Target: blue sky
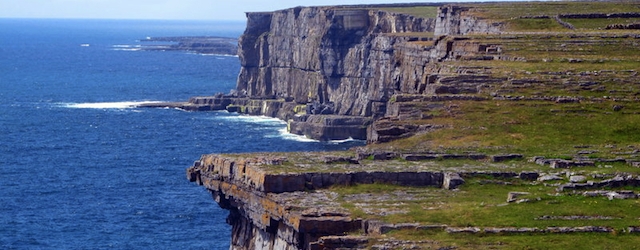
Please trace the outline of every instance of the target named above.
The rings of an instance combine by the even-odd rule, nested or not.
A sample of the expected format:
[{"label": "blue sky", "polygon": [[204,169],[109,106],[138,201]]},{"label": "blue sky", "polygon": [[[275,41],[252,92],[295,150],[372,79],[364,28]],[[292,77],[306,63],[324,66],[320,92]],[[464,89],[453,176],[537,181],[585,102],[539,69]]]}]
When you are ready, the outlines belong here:
[{"label": "blue sky", "polygon": [[261,11],[269,11],[298,6],[305,6],[351,4],[395,3],[412,2],[436,2],[444,0],[431,0],[427,1],[413,0],[295,0],[279,0],[275,1],[255,0],[231,0],[227,1],[215,0],[0,0],[0,18],[84,18],[117,19],[163,19],[202,20],[245,20],[244,12]]}]

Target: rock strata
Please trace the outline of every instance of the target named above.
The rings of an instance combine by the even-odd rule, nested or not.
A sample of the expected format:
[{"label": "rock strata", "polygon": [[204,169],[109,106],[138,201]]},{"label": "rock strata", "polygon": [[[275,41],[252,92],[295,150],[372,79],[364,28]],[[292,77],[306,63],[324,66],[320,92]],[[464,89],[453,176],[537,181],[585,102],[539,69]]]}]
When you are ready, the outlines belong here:
[{"label": "rock strata", "polygon": [[[497,111],[506,115],[504,121],[489,116],[514,144],[528,138],[513,126],[528,122],[526,116],[499,107],[504,104],[549,106],[536,112],[589,117],[592,114],[614,115],[631,114],[638,99],[634,91],[617,87],[636,82],[636,70],[510,70],[509,65],[524,63],[536,67],[541,64],[597,67],[619,59],[599,58],[587,50],[606,48],[635,48],[639,35],[624,32],[505,32],[505,23],[483,19],[485,14],[474,12],[473,5],[407,5],[413,8],[439,6],[436,17],[396,13],[393,6],[325,6],[325,7],[297,7],[273,12],[247,13],[247,28],[239,41],[239,58],[241,66],[236,89],[229,94],[195,97],[184,103],[155,103],[142,105],[147,107],[169,107],[195,111],[223,110],[249,115],[265,115],[287,121],[289,131],[319,140],[364,139],[370,144],[388,143],[355,149],[352,156],[345,153],[329,154],[314,158],[311,154],[293,159],[283,155],[204,155],[187,170],[187,179],[207,188],[222,208],[229,210],[228,222],[233,228],[231,249],[360,249],[380,242],[370,243],[371,237],[397,230],[440,230],[450,234],[611,233],[614,229],[605,226],[549,227],[477,227],[474,223],[462,223],[457,226],[387,223],[360,218],[361,215],[386,217],[414,213],[417,210],[442,210],[439,199],[414,208],[411,203],[427,189],[431,194],[462,195],[465,182],[531,191],[507,193],[507,203],[555,204],[550,197],[581,192],[587,198],[600,196],[613,200],[638,198],[633,191],[592,191],[597,189],[618,189],[640,185],[638,174],[612,173],[609,171],[590,174],[587,171],[601,163],[627,163],[636,167],[638,152],[624,153],[630,157],[599,160],[595,150],[581,150],[576,156],[557,155],[563,159],[533,158],[532,161],[544,168],[519,161],[525,155],[500,152],[511,148],[495,141],[499,146],[482,148],[475,138],[461,146],[420,136],[447,128],[479,135],[498,128],[471,122],[461,127],[455,120],[465,116],[465,112],[486,113]],[[365,187],[400,188],[396,186],[429,187],[417,189],[401,187],[401,192],[339,194],[337,190],[351,185],[374,184]],[[555,22],[569,28],[573,25],[565,19],[583,17],[570,15],[538,15],[519,18]],[[377,247],[414,248],[413,243],[391,240]],[[503,193],[498,204],[478,203],[478,210],[489,207],[524,206],[504,203]],[[539,190],[558,188],[547,198],[539,194]],[[595,103],[608,103],[605,110],[590,107]],[[540,58],[541,56],[561,54],[562,58]],[[513,146],[514,152],[529,152]],[[538,185],[545,188],[529,188],[528,185]]]},{"label": "rock strata", "polygon": [[[311,208],[300,210],[293,206],[283,206],[294,200],[301,200],[297,193],[307,190],[326,188],[335,185],[346,185],[378,183],[389,183],[399,185],[444,187],[445,174],[438,172],[358,172],[336,173],[283,173],[279,174],[269,173],[265,168],[284,166],[288,164],[286,158],[245,158],[225,157],[218,155],[205,155],[187,170],[187,179],[207,188],[222,208],[230,210],[230,215],[227,222],[233,226],[232,249],[251,249],[257,245],[269,246],[266,249],[315,249],[314,247],[331,245],[333,238],[322,238],[326,236],[340,236],[348,232],[361,229],[364,222],[351,218],[349,213],[340,208],[332,207]],[[461,184],[459,174],[447,173],[450,187]]]}]

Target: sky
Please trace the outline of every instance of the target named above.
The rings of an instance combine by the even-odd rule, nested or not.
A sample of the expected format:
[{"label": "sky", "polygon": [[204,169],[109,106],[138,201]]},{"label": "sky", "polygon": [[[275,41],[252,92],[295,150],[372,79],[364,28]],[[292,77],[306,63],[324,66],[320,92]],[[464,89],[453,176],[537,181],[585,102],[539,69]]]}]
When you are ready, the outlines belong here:
[{"label": "sky", "polygon": [[245,20],[245,12],[270,11],[299,6],[333,5],[348,4],[402,3],[411,2],[441,2],[447,0],[429,0],[425,1],[415,0],[281,0],[272,1],[264,0],[230,0],[226,1],[216,0],[0,0],[0,18],[85,18],[108,19],[156,19],[179,20],[236,20],[241,21]]}]

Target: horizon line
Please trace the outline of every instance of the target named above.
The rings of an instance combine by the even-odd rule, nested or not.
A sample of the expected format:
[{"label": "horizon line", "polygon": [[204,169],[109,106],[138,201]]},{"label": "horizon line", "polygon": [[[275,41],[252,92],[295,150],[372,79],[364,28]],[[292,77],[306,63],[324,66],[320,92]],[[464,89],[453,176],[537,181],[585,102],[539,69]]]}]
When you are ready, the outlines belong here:
[{"label": "horizon line", "polygon": [[246,22],[246,20],[236,19],[185,19],[169,18],[165,19],[159,18],[129,18],[107,17],[8,17],[0,16],[0,19],[19,19],[28,20],[26,19],[34,20],[38,19],[39,20],[111,20],[134,21],[200,21],[205,22],[209,21],[224,22]]}]

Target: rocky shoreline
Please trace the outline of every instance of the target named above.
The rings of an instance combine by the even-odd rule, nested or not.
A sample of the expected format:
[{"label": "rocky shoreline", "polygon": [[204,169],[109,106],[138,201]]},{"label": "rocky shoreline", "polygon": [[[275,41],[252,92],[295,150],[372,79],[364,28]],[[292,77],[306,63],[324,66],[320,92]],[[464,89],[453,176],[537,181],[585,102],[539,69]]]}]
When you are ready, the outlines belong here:
[{"label": "rocky shoreline", "polygon": [[[237,44],[241,67],[236,90],[231,93],[197,97],[184,102],[143,104],[139,107],[166,107],[194,111],[224,110],[249,115],[262,115],[286,120],[289,132],[320,140],[365,139],[369,146],[345,152],[217,155],[204,155],[187,170],[187,178],[208,189],[221,207],[230,211],[227,221],[233,228],[231,249],[346,249],[449,248],[456,245],[429,239],[396,240],[386,235],[420,234],[452,240],[451,235],[480,235],[484,237],[521,235],[638,233],[638,225],[621,223],[623,216],[603,216],[565,207],[567,215],[552,215],[544,209],[580,196],[576,203],[605,197],[612,201],[638,198],[636,189],[640,184],[640,154],[633,143],[617,149],[614,139],[605,138],[606,145],[575,145],[563,151],[573,155],[559,157],[555,151],[543,156],[532,155],[530,149],[513,146],[530,134],[539,141],[547,137],[562,137],[554,131],[541,135],[522,129],[528,122],[557,123],[580,116],[581,122],[568,125],[570,130],[587,127],[586,119],[619,119],[633,121],[638,113],[637,60],[627,51],[636,51],[640,33],[630,30],[639,14],[631,12],[501,16],[503,11],[488,19],[487,9],[501,7],[494,3],[461,4],[429,4],[299,7],[271,12],[247,13],[247,28]],[[453,217],[484,216],[484,210],[504,213],[514,217],[540,210],[544,213],[511,223],[490,218],[483,221],[458,221]],[[426,136],[441,131],[455,131],[461,136],[444,134],[449,142]],[[460,203],[472,207],[458,214],[449,214]],[[501,144],[486,135],[493,131],[509,143]],[[512,215],[503,208],[520,209],[524,206],[537,206]],[[555,221],[588,220],[587,224],[555,224]],[[602,27],[585,31],[584,19]],[[382,189],[375,192],[350,190],[362,186]],[[469,195],[468,185],[483,190],[480,195]],[[623,134],[636,129],[630,125],[613,132]],[[461,125],[455,122],[470,114],[476,115]],[[600,143],[596,140],[568,138],[579,142]],[[584,2],[593,4],[594,11],[608,3]],[[462,146],[448,143],[462,137]],[[607,31],[609,26],[625,28],[617,31]],[[532,29],[532,25],[541,25],[543,31]],[[523,2],[521,9],[534,8]],[[589,201],[594,207],[599,200]],[[443,220],[450,223],[431,223]]]},{"label": "rocky shoreline", "polygon": [[[366,247],[370,238],[396,230],[416,230],[443,231],[449,234],[528,234],[613,233],[616,229],[604,226],[559,227],[459,227],[440,224],[402,223],[387,223],[374,219],[355,218],[337,203],[335,194],[328,190],[333,186],[346,186],[363,184],[384,183],[402,186],[429,187],[455,191],[466,180],[484,176],[507,181],[500,185],[511,185],[509,181],[546,182],[552,180],[543,178],[546,174],[533,171],[496,171],[477,169],[440,169],[417,164],[412,168],[399,168],[395,170],[382,170],[380,164],[364,159],[333,155],[329,153],[300,153],[303,155],[289,154],[263,154],[251,156],[245,154],[231,155],[204,155],[187,170],[187,179],[208,189],[221,207],[230,211],[227,222],[233,226],[232,249],[329,249],[338,248],[357,249]],[[640,175],[618,176],[601,181],[598,187],[640,186]],[[584,197],[609,196],[613,199],[635,199],[640,195],[630,191],[604,191],[600,192],[586,191]],[[504,204],[536,202],[519,197],[530,195],[526,192],[509,192]],[[593,220],[614,219],[607,217],[572,217],[542,216],[536,220]],[[471,157],[477,159],[489,158],[503,160],[504,155],[487,157]],[[560,186],[560,190],[580,184],[568,183]],[[360,236],[344,235],[353,231],[361,232]],[[637,233],[636,227],[628,229],[627,233]],[[399,162],[391,162],[383,165],[397,165]],[[313,171],[304,169],[311,166],[317,170]],[[388,214],[394,211],[384,210]],[[405,198],[411,195],[404,193]],[[369,202],[383,202],[373,200]]]},{"label": "rocky shoreline", "polygon": [[139,39],[142,44],[140,49],[144,51],[186,51],[201,54],[223,55],[232,56],[237,56],[237,43],[238,39],[225,37],[199,36],[188,36],[183,37],[148,37],[144,39]]},{"label": "rocky shoreline", "polygon": [[136,106],[143,108],[175,108],[190,111],[220,111],[224,110],[248,115],[261,116],[266,116],[278,118],[288,123],[287,127],[288,132],[305,136],[309,138],[323,141],[351,139],[363,140],[367,140],[367,126],[371,123],[372,119],[367,117],[325,114],[315,114],[312,109],[307,109],[312,105],[302,105],[292,102],[288,102],[281,100],[241,97],[219,94],[219,95],[207,97],[194,97],[186,102],[168,102],[146,103]]}]

